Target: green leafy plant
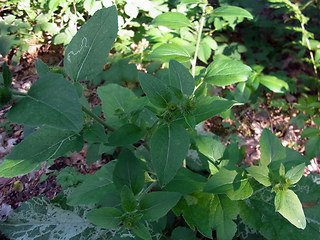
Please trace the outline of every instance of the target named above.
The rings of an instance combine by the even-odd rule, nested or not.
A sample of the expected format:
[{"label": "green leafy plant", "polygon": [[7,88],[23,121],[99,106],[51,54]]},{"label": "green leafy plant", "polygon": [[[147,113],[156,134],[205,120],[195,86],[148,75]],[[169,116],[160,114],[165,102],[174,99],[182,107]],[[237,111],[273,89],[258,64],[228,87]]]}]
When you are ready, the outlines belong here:
[{"label": "green leafy plant", "polygon": [[[309,234],[315,229],[308,224],[300,201],[296,193],[299,186],[307,159],[294,150],[285,148],[270,130],[264,129],[260,140],[261,156],[258,167],[241,165],[242,153],[236,144],[223,145],[219,138],[196,131],[198,124],[205,120],[228,110],[238,102],[214,96],[209,96],[205,90],[207,84],[222,86],[246,81],[252,72],[251,68],[239,61],[223,56],[217,56],[205,71],[194,77],[185,66],[175,60],[169,60],[168,76],[161,78],[142,72],[138,73],[140,87],[136,93],[128,88],[112,83],[98,87],[97,93],[102,102],[102,109],[106,122],[98,117],[91,109],[83,94],[83,83],[99,75],[117,34],[118,26],[116,7],[112,6],[97,11],[76,34],[65,51],[64,70],[72,81],[68,81],[62,74],[54,73],[40,61],[37,65],[39,78],[31,87],[27,94],[9,90],[18,101],[6,115],[9,120],[35,129],[6,156],[0,167],[0,177],[12,177],[27,173],[45,164],[50,165],[54,159],[82,149],[84,142],[88,143],[98,155],[109,154],[113,159],[93,175],[80,177],[68,168],[57,179],[68,190],[49,208],[44,208],[47,202],[42,199],[32,200],[0,226],[1,231],[16,239],[23,239],[26,235],[37,238],[40,232],[49,238],[55,233],[62,239],[98,239],[103,233],[116,239],[122,232],[141,239],[157,239],[164,235],[171,235],[173,239],[180,239],[184,236],[195,240],[194,230],[211,239],[214,228],[218,239],[232,239],[237,233],[237,224],[252,228],[268,239],[279,239],[282,235],[277,233],[280,224],[271,228],[274,216],[279,222],[286,224],[286,229],[303,234],[302,229]],[[165,234],[166,226],[174,214],[183,217],[186,224]],[[44,231],[40,222],[24,218],[33,206],[42,209],[40,214],[31,215],[33,220],[44,219],[49,221],[49,231]],[[10,78],[7,70],[3,70],[4,88],[9,89]],[[221,16],[234,13],[234,7],[218,11]],[[63,235],[67,226],[78,224],[68,235]],[[317,216],[308,215],[312,223],[317,222]],[[15,230],[23,225],[23,233]],[[315,191],[319,191],[319,186],[315,185]],[[55,222],[58,215],[61,221]],[[184,231],[188,225],[191,230]]]}]

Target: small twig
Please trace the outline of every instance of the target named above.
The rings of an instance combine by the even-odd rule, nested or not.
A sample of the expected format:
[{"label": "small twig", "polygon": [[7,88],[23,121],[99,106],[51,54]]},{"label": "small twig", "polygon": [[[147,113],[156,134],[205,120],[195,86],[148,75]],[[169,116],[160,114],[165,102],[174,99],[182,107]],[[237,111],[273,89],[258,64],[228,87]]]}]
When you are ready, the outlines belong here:
[{"label": "small twig", "polygon": [[198,34],[196,46],[194,57],[194,59],[192,61],[192,76],[195,77],[196,64],[198,56],[199,47],[200,45],[201,39],[203,28],[205,22],[206,6],[208,5],[204,4],[203,3],[202,10],[202,14],[200,22],[200,25],[198,30]]}]

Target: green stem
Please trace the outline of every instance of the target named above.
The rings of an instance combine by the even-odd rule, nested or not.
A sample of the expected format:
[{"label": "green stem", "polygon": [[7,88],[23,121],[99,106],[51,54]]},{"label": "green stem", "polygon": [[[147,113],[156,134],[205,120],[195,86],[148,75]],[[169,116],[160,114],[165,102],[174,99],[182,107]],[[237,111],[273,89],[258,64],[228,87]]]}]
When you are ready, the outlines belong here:
[{"label": "green stem", "polygon": [[14,89],[10,89],[12,94],[18,96],[24,96],[25,97],[29,95],[26,93],[20,92]]},{"label": "green stem", "polygon": [[192,76],[195,77],[196,64],[198,55],[199,47],[201,39],[203,28],[205,22],[206,6],[208,5],[204,4],[202,6],[202,14],[200,22],[200,27],[199,25],[197,40],[196,47],[195,51],[194,58],[192,61]]},{"label": "green stem", "polygon": [[91,117],[96,121],[102,125],[107,129],[111,131],[112,131],[116,130],[107,124],[101,119],[93,113],[87,108],[84,106],[82,106],[82,111],[89,115]]},{"label": "green stem", "polygon": [[139,195],[137,200],[139,201],[153,188],[157,183],[157,181],[153,182]]}]

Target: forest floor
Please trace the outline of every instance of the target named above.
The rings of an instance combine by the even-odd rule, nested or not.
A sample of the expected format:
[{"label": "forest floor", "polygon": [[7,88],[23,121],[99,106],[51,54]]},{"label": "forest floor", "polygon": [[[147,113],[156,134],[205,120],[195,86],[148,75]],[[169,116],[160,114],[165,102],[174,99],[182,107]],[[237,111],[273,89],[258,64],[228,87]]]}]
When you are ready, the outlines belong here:
[{"label": "forest floor", "polygon": [[[263,129],[267,127],[272,130],[280,140],[284,146],[290,147],[304,154],[305,150],[305,140],[300,138],[302,130],[290,123],[290,118],[299,113],[294,111],[290,117],[287,112],[269,106],[267,100],[271,98],[270,94],[265,94],[266,103],[262,104],[255,109],[251,109],[249,105],[234,107],[235,116],[235,120],[225,120],[220,117],[215,117],[205,121],[204,126],[205,129],[214,133],[224,139],[232,134],[239,139],[239,146],[246,146],[244,164],[254,165],[260,157],[260,151],[259,140]],[[52,199],[61,191],[61,187],[56,183],[56,176],[51,176],[42,181],[43,176],[56,170],[60,170],[68,165],[79,169],[83,174],[95,172],[105,159],[101,159],[98,163],[86,165],[86,147],[79,153],[74,153],[68,158],[60,158],[56,159],[55,164],[49,168],[43,167],[26,175],[12,178],[0,178],[0,220],[4,220],[10,212],[20,206],[21,203],[33,197],[40,195],[45,195],[48,199]],[[46,45],[42,46],[38,45],[30,48],[28,52],[22,57],[20,63],[11,69],[13,73],[13,88],[22,92],[27,92],[31,85],[38,78],[34,64],[37,57],[50,66],[58,66],[62,64],[63,58],[63,48],[61,47]],[[0,161],[10,152],[12,147],[16,145],[23,140],[23,126],[9,123],[5,116],[11,107],[8,105],[0,110]],[[306,167],[305,173],[313,172],[320,173],[319,165],[320,159],[319,157],[310,161],[310,165]],[[88,97],[91,106],[101,103],[95,92],[96,88],[89,88]],[[296,101],[296,96],[292,95],[286,95],[286,101]],[[307,122],[307,126],[313,126],[313,122]],[[0,65],[7,59],[0,59]]]}]

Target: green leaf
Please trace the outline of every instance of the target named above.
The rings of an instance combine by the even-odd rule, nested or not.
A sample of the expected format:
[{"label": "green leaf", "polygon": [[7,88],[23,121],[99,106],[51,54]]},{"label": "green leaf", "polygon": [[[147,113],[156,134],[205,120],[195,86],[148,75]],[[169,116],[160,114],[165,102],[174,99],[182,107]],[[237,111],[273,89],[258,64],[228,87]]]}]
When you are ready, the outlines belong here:
[{"label": "green leaf", "polygon": [[104,114],[107,119],[109,125],[114,126],[120,126],[126,123],[130,113],[135,111],[139,107],[137,104],[139,100],[132,91],[127,88],[120,86],[116,84],[109,84],[98,88],[97,92],[99,97],[102,101],[102,107]]},{"label": "green leaf", "polygon": [[305,168],[305,164],[303,163],[299,165],[298,165],[286,172],[285,177],[289,178],[290,180],[290,184],[294,184],[296,183],[300,180],[304,173]]},{"label": "green leaf", "polygon": [[191,58],[191,56],[187,50],[181,46],[173,43],[171,44],[163,44],[158,47],[152,51],[151,55],[150,53],[150,58],[158,58],[163,61],[167,62],[173,59],[180,62],[185,62],[190,60]]},{"label": "green leaf", "polygon": [[142,73],[139,73],[139,80],[142,88],[149,100],[149,101],[155,105],[163,108],[167,106],[171,98],[170,93],[168,88],[162,81],[155,77],[149,74],[144,73],[140,72]]},{"label": "green leaf", "polygon": [[57,8],[59,6],[59,2],[61,1],[57,0],[49,0],[49,2],[48,6],[50,10],[54,12]]},{"label": "green leaf", "polygon": [[13,148],[10,154],[6,156],[4,162],[0,166],[0,176],[5,177],[12,177],[28,173],[37,168],[42,162],[59,157],[70,151],[80,151],[82,147],[83,143],[82,137],[75,132],[60,130],[54,128],[48,127],[43,127],[29,135],[28,137],[19,144]]},{"label": "green leaf", "polygon": [[173,179],[181,165],[187,154],[189,147],[189,136],[187,131],[180,125],[171,124],[173,125],[164,125],[159,128],[153,135],[150,142],[151,148],[151,155],[152,163],[158,178],[161,186],[163,186]]},{"label": "green leaf", "polygon": [[213,208],[213,203],[216,196],[212,194],[199,192],[195,192],[194,194],[188,195],[183,196],[179,202],[173,210],[178,217],[182,213],[184,219],[193,231],[197,226],[197,230],[202,234],[211,239],[212,239],[212,225],[214,209]]},{"label": "green leaf", "polygon": [[177,227],[172,231],[171,238],[173,240],[182,240],[180,239],[187,240],[196,240],[199,239],[195,237],[195,233],[191,230],[189,228],[183,227]]},{"label": "green leaf", "polygon": [[289,190],[281,191],[277,192],[276,195],[274,202],[276,210],[277,211],[285,218],[291,223],[297,227],[298,228],[305,229],[306,225],[306,221],[302,207],[302,206],[299,199],[295,193],[291,190],[287,189]]},{"label": "green leaf", "polygon": [[112,176],[113,171],[115,167],[115,161],[111,161],[111,162],[105,165],[93,175],[87,175],[84,181],[80,185],[76,186],[72,192],[68,197],[67,204],[71,206],[86,205],[94,204],[100,202],[106,194],[112,191],[115,187],[113,183]]},{"label": "green leaf", "polygon": [[192,94],[195,87],[195,81],[191,74],[190,74],[189,70],[180,63],[174,60],[170,60],[169,65],[169,76],[168,81],[169,79],[169,84],[167,85],[174,87],[178,89],[184,94],[188,96]]},{"label": "green leaf", "polygon": [[143,215],[143,220],[155,221],[164,216],[177,204],[181,196],[181,194],[180,193],[172,192],[151,192],[146,195],[141,199],[140,204],[140,209]]},{"label": "green leaf", "polygon": [[106,58],[117,36],[117,29],[118,25],[117,20],[117,11],[115,6],[102,9],[97,11],[80,29],[70,42],[66,49],[64,64],[65,70],[69,77],[75,81],[86,81],[94,78],[103,70],[103,66],[106,62]]},{"label": "green leaf", "polygon": [[246,10],[242,8],[234,6],[223,6],[214,10],[213,13],[214,16],[223,17],[245,17],[243,18],[253,19],[253,16]]},{"label": "green leaf", "polygon": [[256,180],[260,183],[265,186],[271,186],[271,183],[269,177],[269,170],[267,166],[251,166],[253,167],[246,168],[246,171]]},{"label": "green leaf", "polygon": [[207,97],[209,96],[204,96],[199,98],[198,97],[198,101],[193,112],[194,118],[195,116],[196,124],[197,124],[214,116],[222,113],[228,110],[237,103],[235,101],[231,101],[221,98]]},{"label": "green leaf", "polygon": [[306,155],[311,159],[319,155],[320,155],[320,147],[319,149],[320,143],[320,136],[314,136],[316,137],[312,137],[307,141],[305,146],[306,150]]},{"label": "green leaf", "polygon": [[157,16],[152,22],[155,26],[164,26],[168,28],[174,29],[178,29],[183,27],[187,27],[192,24],[191,23],[185,15],[181,13],[177,12],[165,12],[167,13],[163,13]]},{"label": "green leaf", "polygon": [[78,100],[78,95],[74,86],[61,75],[57,74],[48,74],[41,77],[33,84],[28,92],[28,95],[20,100],[17,105],[12,108],[6,115],[10,121],[20,124],[25,124],[34,127],[45,125],[54,127],[59,129],[70,130],[79,132],[82,128],[83,120],[83,115],[80,104]]},{"label": "green leaf", "polygon": [[317,117],[313,118],[314,123],[319,127],[320,127],[320,117]]},{"label": "green leaf", "polygon": [[105,132],[105,130],[103,126],[99,124],[95,123],[88,127],[84,128],[83,133],[84,139],[89,142],[94,143],[104,143],[108,142],[108,138]]},{"label": "green leaf", "polygon": [[178,192],[182,194],[189,194],[198,191],[202,190],[203,186],[206,184],[207,180],[206,178],[199,174],[193,172],[186,168],[181,167],[178,171],[176,175],[173,179],[173,180],[168,183],[165,187],[166,190],[172,192]]},{"label": "green leaf", "polygon": [[4,87],[10,88],[11,87],[12,79],[12,74],[8,65],[7,66],[7,62],[4,62],[2,69],[2,73],[3,79]]},{"label": "green leaf", "polygon": [[266,87],[272,91],[278,93],[284,93],[284,92],[289,90],[289,88],[288,84],[284,81],[274,76],[260,75],[258,77],[259,82]]},{"label": "green leaf", "polygon": [[135,228],[132,229],[132,232],[137,236],[140,238],[144,239],[145,240],[152,240],[152,238],[148,228],[142,223],[140,222],[138,222]]},{"label": "green leaf", "polygon": [[120,196],[121,198],[121,205],[124,211],[129,212],[133,212],[137,207],[137,202],[133,193],[131,189],[126,185],[122,188]]},{"label": "green leaf", "polygon": [[272,161],[276,162],[277,161],[281,162],[285,160],[286,158],[286,151],[285,149],[278,138],[268,129],[264,129],[261,135],[260,140],[260,149],[261,153],[260,164],[264,166],[268,166]]},{"label": "green leaf", "polygon": [[105,208],[100,208],[91,210],[87,215],[87,219],[92,223],[100,227],[109,229],[112,228],[116,228],[121,223],[121,219],[122,213],[119,209],[115,208],[107,207],[103,207]]},{"label": "green leaf", "polygon": [[50,69],[42,60],[38,59],[37,60],[36,58],[35,65],[37,72],[38,76],[41,77],[49,73],[50,73]]},{"label": "green leaf", "polygon": [[216,163],[223,155],[226,147],[221,143],[221,141],[216,139],[211,136],[200,136],[202,135],[195,137],[195,141],[198,148],[201,153]]},{"label": "green leaf", "polygon": [[215,194],[227,194],[230,199],[235,200],[243,199],[247,198],[252,194],[253,190],[250,184],[247,179],[242,177],[237,171],[233,170],[228,170],[224,168],[220,168],[219,172],[218,172],[211,177],[206,184],[203,189],[204,192],[209,192]]},{"label": "green leaf", "polygon": [[235,220],[239,212],[237,202],[231,200],[227,197],[222,195],[217,195],[214,199],[212,206],[214,212],[212,222],[213,220],[213,227],[216,229],[217,233],[217,239],[222,240],[228,240],[233,239],[237,229],[237,226],[233,220],[234,218]]},{"label": "green leaf", "polygon": [[89,230],[90,224],[77,212],[69,208],[65,209],[59,204],[55,203],[55,204],[42,197],[36,197],[22,203],[20,207],[10,214],[5,222],[0,222],[0,226],[1,232],[11,239],[17,240],[38,239],[44,240],[59,239],[71,240],[76,239],[80,240],[91,239],[89,238],[80,238],[79,234],[83,234]]},{"label": "green leaf", "polygon": [[142,168],[139,161],[133,154],[130,150],[125,149],[119,154],[119,159],[116,164],[115,169],[113,173],[113,180],[118,189],[121,190],[125,185],[129,187],[135,195],[140,192],[143,187],[145,178],[143,169]]},{"label": "green leaf", "polygon": [[248,226],[255,229],[261,233],[266,239],[279,240],[287,239],[290,240],[313,239],[314,237],[319,235],[320,219],[319,210],[320,212],[320,205],[318,201],[320,194],[319,176],[315,174],[311,174],[306,177],[304,177],[295,185],[297,186],[293,189],[298,196],[302,203],[304,212],[308,223],[304,230],[298,228],[293,225],[274,210],[273,201],[274,198],[270,188],[265,188],[258,191],[248,200],[239,202],[240,216],[243,222]]},{"label": "green leaf", "polygon": [[133,124],[125,124],[118,129],[111,133],[108,140],[109,140],[109,144],[107,145],[116,146],[123,146],[135,143],[139,141],[145,134],[145,131],[137,126]]},{"label": "green leaf", "polygon": [[320,129],[312,127],[311,127],[304,129],[302,133],[301,134],[301,138],[306,138],[316,136],[320,134]]},{"label": "green leaf", "polygon": [[217,85],[218,86],[226,86],[235,83],[239,82],[243,82],[247,80],[252,71],[252,69],[248,66],[239,61],[231,59],[222,55],[217,55],[219,56],[216,56],[213,62],[208,66],[206,74],[204,81],[208,83]]}]

